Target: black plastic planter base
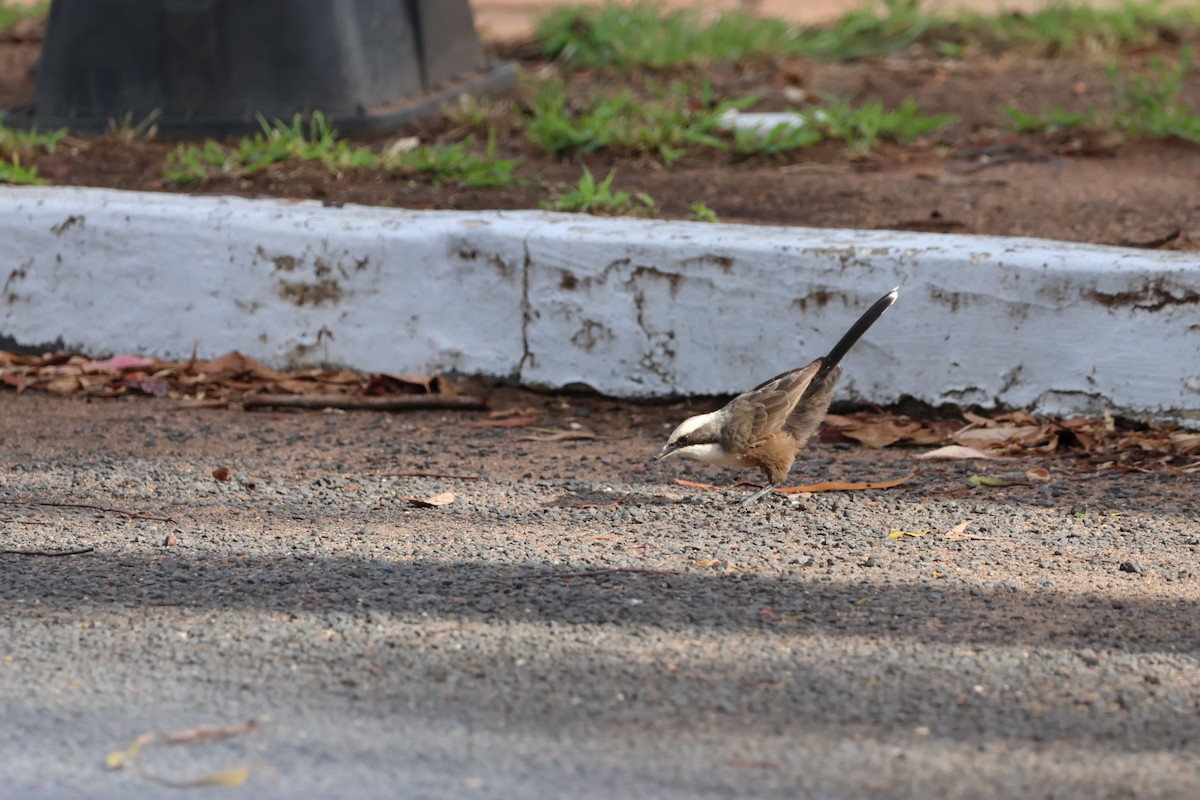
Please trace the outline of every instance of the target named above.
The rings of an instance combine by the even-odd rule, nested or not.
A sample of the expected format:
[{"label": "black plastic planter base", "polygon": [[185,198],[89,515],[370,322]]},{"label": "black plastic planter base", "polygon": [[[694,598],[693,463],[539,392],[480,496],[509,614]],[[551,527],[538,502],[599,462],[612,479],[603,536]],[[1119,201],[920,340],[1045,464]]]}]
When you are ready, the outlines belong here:
[{"label": "black plastic planter base", "polygon": [[468,0],[53,0],[32,104],[7,111],[6,124],[81,132],[102,132],[114,122],[137,125],[153,115],[159,132],[176,137],[223,136],[258,131],[260,119],[289,121],[321,111],[342,134],[394,128],[437,112],[441,105],[461,92],[500,92],[516,84],[513,66],[489,64],[475,31]]},{"label": "black plastic planter base", "polygon": [[[489,69],[448,84],[441,88],[354,115],[326,115],[333,129],[343,136],[402,129],[420,120],[438,116],[446,104],[453,102],[462,94],[499,94],[517,86],[516,66],[502,61]],[[159,134],[168,138],[190,139],[207,137],[220,138],[258,133],[263,130],[257,118],[228,118],[182,119],[159,116],[152,121]],[[115,123],[124,123],[125,117],[86,118],[72,117],[35,116],[30,105],[4,108],[4,124],[9,127],[28,130],[34,127],[43,131],[65,128],[77,133],[96,134],[105,132]],[[136,126],[145,119],[131,118],[128,123]],[[292,121],[292,116],[280,119],[289,125]],[[301,114],[305,122],[312,115]],[[274,122],[276,118],[267,117],[269,122]]]}]

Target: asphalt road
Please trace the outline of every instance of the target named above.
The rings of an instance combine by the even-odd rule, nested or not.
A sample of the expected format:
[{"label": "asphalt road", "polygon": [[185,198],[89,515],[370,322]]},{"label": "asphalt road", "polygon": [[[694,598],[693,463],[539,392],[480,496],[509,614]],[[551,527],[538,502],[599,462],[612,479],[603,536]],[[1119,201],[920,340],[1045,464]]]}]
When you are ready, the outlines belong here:
[{"label": "asphalt road", "polygon": [[[774,498],[748,509],[730,502],[737,495],[676,485],[673,477],[728,482],[735,474],[689,464],[644,466],[678,410],[529,396],[544,424],[567,428],[572,422],[602,433],[593,441],[521,442],[522,430],[467,427],[480,414],[282,414],[184,409],[162,401],[95,403],[0,394],[0,546],[9,549],[95,548],[72,556],[0,555],[0,795],[16,798],[152,798],[169,791],[153,780],[183,781],[238,766],[251,768],[245,787],[196,790],[205,796],[416,798],[928,798],[1194,798],[1200,795],[1200,697],[1196,477],[1162,473],[1085,473],[1053,460],[1048,484],[973,490],[965,480],[973,472],[1021,474],[1031,463],[943,465],[894,490]],[[796,466],[795,481],[885,479],[919,470],[912,451],[821,448]],[[105,770],[104,757],[142,734],[248,721],[259,729],[221,742],[147,746],[124,770]],[[402,498],[456,492],[450,505],[420,509]],[[481,476],[476,480],[388,475],[413,470]]]}]

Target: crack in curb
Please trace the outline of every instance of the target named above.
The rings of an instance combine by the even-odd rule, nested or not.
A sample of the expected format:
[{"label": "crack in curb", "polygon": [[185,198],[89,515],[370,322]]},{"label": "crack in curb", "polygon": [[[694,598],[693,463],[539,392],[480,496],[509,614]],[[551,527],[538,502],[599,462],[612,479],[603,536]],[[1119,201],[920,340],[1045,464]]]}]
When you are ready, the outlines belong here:
[{"label": "crack in curb", "polygon": [[529,330],[532,323],[532,307],[530,296],[531,275],[533,264],[529,244],[530,239],[539,226],[535,225],[526,232],[522,239],[522,244],[524,255],[522,270],[521,320],[521,336],[522,354],[515,371],[515,381],[523,382],[522,376],[527,364],[533,367],[535,359],[530,347],[530,341]]}]

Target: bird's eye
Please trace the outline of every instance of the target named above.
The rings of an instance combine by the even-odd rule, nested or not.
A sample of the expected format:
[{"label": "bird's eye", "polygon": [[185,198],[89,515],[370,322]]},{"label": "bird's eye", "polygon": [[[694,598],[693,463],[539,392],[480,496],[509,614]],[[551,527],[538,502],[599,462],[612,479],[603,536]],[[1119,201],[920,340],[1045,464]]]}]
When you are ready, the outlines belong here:
[{"label": "bird's eye", "polygon": [[678,438],[675,442],[675,447],[681,447],[689,445],[689,436],[685,435]]}]

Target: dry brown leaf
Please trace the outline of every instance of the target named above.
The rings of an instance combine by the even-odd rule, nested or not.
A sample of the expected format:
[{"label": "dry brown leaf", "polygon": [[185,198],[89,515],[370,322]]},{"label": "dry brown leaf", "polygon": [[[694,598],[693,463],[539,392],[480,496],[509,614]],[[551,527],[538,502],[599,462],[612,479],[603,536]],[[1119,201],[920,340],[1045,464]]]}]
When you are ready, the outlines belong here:
[{"label": "dry brown leaf", "polygon": [[984,540],[988,540],[994,538],[967,534],[963,533],[973,520],[967,520],[957,525],[945,534],[945,538],[951,541]]},{"label": "dry brown leaf", "polygon": [[143,369],[155,366],[158,362],[154,359],[131,355],[116,355],[108,359],[88,361],[82,366],[84,373],[103,372],[115,372],[134,369]]},{"label": "dry brown leaf", "polygon": [[925,536],[932,532],[932,529],[927,529],[923,531],[916,532],[901,530],[894,530],[889,533],[887,538],[897,540],[901,539],[904,537],[920,538]]},{"label": "dry brown leaf", "polygon": [[237,351],[232,351],[211,360],[198,362],[195,367],[196,371],[207,376],[213,376],[222,374],[237,375],[250,375],[261,380],[276,381],[283,379],[284,375],[263,365],[259,362],[244,355]]},{"label": "dry brown leaf", "polygon": [[941,421],[937,423],[912,421],[905,417],[893,415],[885,412],[863,412],[852,415],[826,414],[825,421],[826,427],[836,431],[844,437],[858,441],[868,446],[881,447],[901,442],[920,444],[934,444],[943,441],[947,433],[960,427],[962,423]]},{"label": "dry brown leaf", "polygon": [[986,427],[994,424],[991,419],[967,410],[961,415],[972,425]]},{"label": "dry brown leaf", "polygon": [[231,477],[231,471],[229,467],[225,466],[214,469],[212,472],[212,477],[219,482],[228,482]]},{"label": "dry brown leaf", "polygon": [[1184,431],[1171,432],[1168,439],[1172,447],[1179,452],[1184,453],[1191,453],[1200,450],[1200,433]]},{"label": "dry brown leaf", "polygon": [[697,488],[716,489],[716,485],[705,483],[701,483],[679,478],[675,478],[675,483],[684,486]]},{"label": "dry brown leaf", "polygon": [[1023,435],[1025,431],[1019,426],[997,426],[991,427],[966,428],[955,433],[950,437],[953,442],[969,447],[983,449],[995,446],[1002,446],[1007,444],[1016,437]]},{"label": "dry brown leaf", "polygon": [[167,788],[182,789],[210,787],[234,788],[244,785],[249,777],[251,770],[247,767],[240,767],[204,775],[196,778],[179,781],[164,778],[147,773],[140,773],[147,779]]},{"label": "dry brown leaf", "polygon": [[140,753],[141,748],[155,741],[157,735],[152,732],[141,734],[127,749],[109,752],[105,759],[105,768],[111,770],[122,769]]},{"label": "dry brown leaf", "polygon": [[272,385],[273,392],[289,394],[312,394],[324,391],[325,387],[324,385],[313,380],[293,379],[284,379]]},{"label": "dry brown leaf", "polygon": [[456,500],[456,494],[452,492],[444,492],[425,499],[410,497],[406,497],[402,499],[417,507],[428,508],[439,507],[448,505],[452,503]]},{"label": "dry brown leaf", "polygon": [[976,459],[999,460],[1012,460],[1006,457],[974,448],[961,445],[946,445],[915,457],[921,459]]},{"label": "dry brown leaf", "polygon": [[81,389],[81,385],[78,377],[72,376],[62,376],[49,381],[43,384],[39,387],[48,393],[61,396],[69,395],[74,393]]},{"label": "dry brown leaf", "polygon": [[1044,468],[1032,468],[1025,471],[1025,476],[1029,479],[1035,481],[1048,481],[1050,478],[1050,471]]},{"label": "dry brown leaf", "polygon": [[880,448],[908,439],[914,434],[921,429],[921,424],[913,422],[904,423],[894,419],[884,419],[877,422],[868,423],[842,429],[841,433],[845,436],[868,446]]},{"label": "dry brown leaf", "polygon": [[948,537],[952,537],[961,536],[967,527],[971,524],[972,520],[966,520],[955,526],[945,535]]}]

